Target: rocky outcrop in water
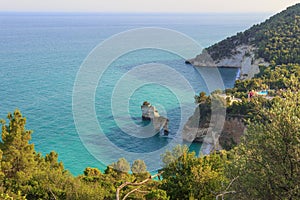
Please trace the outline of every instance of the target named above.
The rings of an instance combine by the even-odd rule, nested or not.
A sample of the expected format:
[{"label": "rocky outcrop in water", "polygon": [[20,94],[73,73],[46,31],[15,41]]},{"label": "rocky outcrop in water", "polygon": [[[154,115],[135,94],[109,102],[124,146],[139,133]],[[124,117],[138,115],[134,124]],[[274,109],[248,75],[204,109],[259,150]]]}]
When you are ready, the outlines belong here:
[{"label": "rocky outcrop in water", "polygon": [[141,107],[142,113],[142,120],[148,120],[152,122],[154,129],[156,132],[160,132],[162,131],[164,135],[168,135],[169,131],[168,125],[169,121],[166,117],[160,116],[159,113],[156,108],[149,103],[150,102],[145,101]]},{"label": "rocky outcrop in water", "polygon": [[145,101],[141,107],[142,113],[142,119],[145,120],[152,120],[152,119],[160,117],[160,116],[156,108],[149,103],[150,102]]}]

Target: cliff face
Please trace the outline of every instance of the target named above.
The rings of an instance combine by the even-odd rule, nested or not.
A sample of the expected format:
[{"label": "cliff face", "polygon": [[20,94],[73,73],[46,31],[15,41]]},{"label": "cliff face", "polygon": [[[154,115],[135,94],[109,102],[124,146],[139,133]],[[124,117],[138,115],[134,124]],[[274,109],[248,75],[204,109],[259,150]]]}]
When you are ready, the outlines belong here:
[{"label": "cliff face", "polygon": [[190,142],[197,142],[202,143],[202,152],[205,154],[209,154],[213,150],[229,149],[240,142],[240,139],[244,132],[246,127],[242,121],[242,118],[238,117],[233,117],[216,115],[212,115],[208,114],[207,116],[203,117],[199,117],[200,109],[201,108],[197,107],[194,113],[194,115],[190,117],[188,121],[185,125],[183,129],[182,136],[183,140]]},{"label": "cliff face", "polygon": [[239,79],[248,79],[253,78],[255,74],[259,73],[259,66],[262,65],[267,66],[270,64],[266,62],[265,62],[263,58],[260,58],[256,59],[255,56],[256,47],[249,45],[241,45],[231,50],[231,54],[229,57],[225,57],[217,59],[213,59],[211,55],[206,51],[205,50],[199,55],[195,58],[188,60],[187,62],[197,67],[221,67],[240,68],[240,74]]}]

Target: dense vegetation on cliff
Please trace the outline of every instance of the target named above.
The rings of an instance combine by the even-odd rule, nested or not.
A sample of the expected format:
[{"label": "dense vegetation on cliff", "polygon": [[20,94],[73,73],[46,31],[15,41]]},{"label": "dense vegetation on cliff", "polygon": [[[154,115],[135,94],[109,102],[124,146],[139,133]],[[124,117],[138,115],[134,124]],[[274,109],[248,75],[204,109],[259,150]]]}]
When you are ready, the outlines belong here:
[{"label": "dense vegetation on cliff", "polygon": [[226,57],[230,57],[234,52],[235,48],[240,45],[252,45],[257,48],[256,52],[256,57],[260,58],[264,58],[266,62],[278,64],[300,63],[300,4],[296,4],[279,13],[262,23],[254,26],[247,30],[243,32],[237,33],[237,35],[228,38],[206,49],[215,61]]},{"label": "dense vegetation on cliff", "polygon": [[[299,199],[299,181],[300,175],[299,170],[300,162],[300,131],[299,127],[300,117],[299,103],[300,75],[300,31],[299,27],[300,23],[300,3],[274,16],[262,24],[253,26],[251,29],[225,40],[207,49],[215,59],[224,58],[232,54],[231,50],[242,44],[255,46],[257,49],[256,56],[262,58],[271,63],[269,67],[260,67],[260,73],[253,78],[248,80],[240,80],[236,81],[234,88],[224,91],[228,97],[227,101],[221,103],[226,107],[227,116],[238,116],[242,118],[247,128],[240,144],[232,142],[227,143],[228,153],[230,157],[225,168],[225,176],[230,183],[230,189],[225,192],[228,199]],[[203,93],[195,96],[195,101],[203,107],[209,107],[211,99],[215,98],[214,94],[207,96]],[[268,90],[268,95],[258,95],[255,91]],[[231,96],[237,97],[239,101],[230,101]],[[249,97],[249,91],[254,91],[255,96]],[[222,132],[220,139],[222,139]]]},{"label": "dense vegetation on cliff", "polygon": [[[228,164],[225,171],[227,180],[231,180],[231,188],[227,195],[227,199],[299,199],[300,157],[300,131],[299,127],[300,117],[299,103],[300,75],[300,31],[299,27],[300,23],[300,3],[274,16],[260,25],[256,25],[244,32],[236,35],[208,48],[209,53],[216,59],[224,58],[232,54],[231,50],[238,46],[243,44],[257,46],[256,56],[263,58],[272,64],[269,67],[260,67],[260,73],[253,78],[248,80],[240,80],[236,81],[234,88],[224,91],[228,97],[236,96],[240,100],[232,102],[229,100],[222,105],[226,106],[227,116],[238,116],[242,117],[247,128],[240,144],[232,143],[228,146],[230,150],[231,159],[227,160]],[[201,93],[195,97],[196,103],[209,105],[210,101],[206,100],[214,98],[214,95],[207,96]],[[256,95],[249,98],[249,91],[260,91],[268,89],[268,95]]]}]

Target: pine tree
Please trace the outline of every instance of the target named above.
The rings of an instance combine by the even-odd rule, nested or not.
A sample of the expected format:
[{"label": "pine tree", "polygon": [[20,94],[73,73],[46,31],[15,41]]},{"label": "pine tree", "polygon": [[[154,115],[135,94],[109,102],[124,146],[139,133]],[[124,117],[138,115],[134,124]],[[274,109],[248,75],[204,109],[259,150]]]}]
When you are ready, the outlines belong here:
[{"label": "pine tree", "polygon": [[3,172],[5,176],[5,183],[12,184],[15,186],[19,185],[30,179],[32,172],[36,169],[37,163],[35,160],[35,154],[34,145],[29,143],[31,137],[32,131],[26,130],[25,126],[26,122],[26,118],[24,118],[19,110],[15,110],[14,114],[9,113],[7,117],[9,121],[8,126],[3,122],[2,129],[2,141],[0,144],[0,148],[3,153],[2,157],[1,166]]}]

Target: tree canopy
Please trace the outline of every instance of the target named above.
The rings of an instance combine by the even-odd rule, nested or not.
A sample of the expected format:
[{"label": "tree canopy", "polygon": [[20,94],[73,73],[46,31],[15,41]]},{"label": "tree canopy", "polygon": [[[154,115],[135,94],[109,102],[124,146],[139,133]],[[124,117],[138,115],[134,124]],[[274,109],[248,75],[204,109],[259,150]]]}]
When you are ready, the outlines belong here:
[{"label": "tree canopy", "polygon": [[231,173],[240,178],[233,184],[237,192],[235,198],[244,199],[299,199],[300,175],[300,108],[299,104],[300,100],[300,95],[288,92],[285,99],[279,99],[270,109],[262,108],[259,114],[264,116],[265,120],[261,121],[261,117],[257,117],[255,123],[251,123],[248,128],[242,143],[234,150],[235,158],[232,166]]}]

